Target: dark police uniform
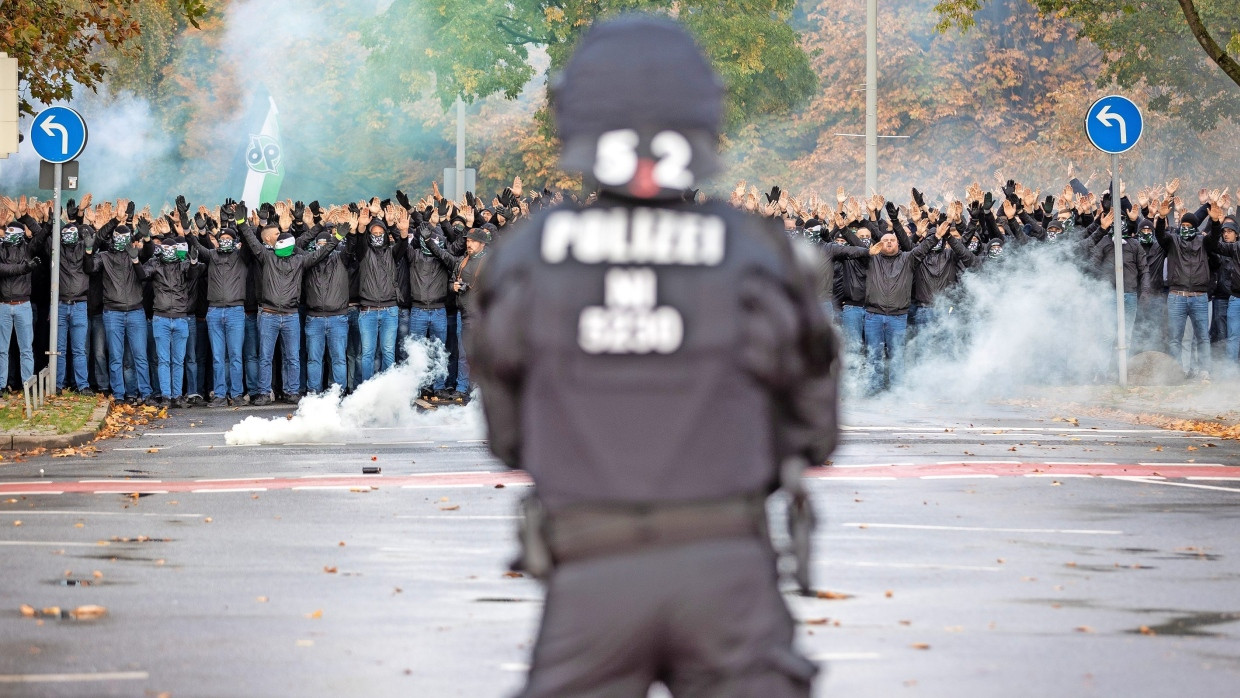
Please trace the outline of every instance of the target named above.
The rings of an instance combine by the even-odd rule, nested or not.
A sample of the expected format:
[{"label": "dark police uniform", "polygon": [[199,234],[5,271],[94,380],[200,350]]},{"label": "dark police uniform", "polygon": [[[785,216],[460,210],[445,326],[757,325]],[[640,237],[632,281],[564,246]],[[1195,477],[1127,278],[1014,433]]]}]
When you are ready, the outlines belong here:
[{"label": "dark police uniform", "polygon": [[[824,461],[836,439],[837,340],[819,305],[812,248],[802,253],[772,224],[721,204],[696,205],[667,195],[675,179],[639,164],[630,179],[606,181],[596,204],[547,210],[498,242],[478,289],[476,330],[468,340],[472,369],[478,374],[492,451],[510,466],[527,469],[535,481],[536,500],[527,510],[526,567],[547,577],[546,608],[524,696],[644,696],[652,682],[663,681],[676,696],[807,696],[816,667],[792,649],[794,624],[779,592],[775,555],[766,530],[765,498],[780,485],[782,463]],[[673,22],[628,17],[591,30],[594,40],[641,50],[632,37],[646,36],[662,47],[689,39]],[[642,133],[627,142],[641,154],[652,142]],[[537,569],[539,552],[549,554],[550,570]]]}]

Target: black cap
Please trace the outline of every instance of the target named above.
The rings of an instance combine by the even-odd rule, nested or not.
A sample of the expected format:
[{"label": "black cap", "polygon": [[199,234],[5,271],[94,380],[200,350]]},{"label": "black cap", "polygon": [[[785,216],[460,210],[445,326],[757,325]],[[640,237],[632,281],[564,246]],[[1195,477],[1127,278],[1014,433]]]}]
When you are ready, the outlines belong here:
[{"label": "black cap", "polygon": [[1193,227],[1197,227],[1200,223],[1196,215],[1192,213],[1184,213],[1181,219],[1181,226],[1185,223],[1189,223]]}]

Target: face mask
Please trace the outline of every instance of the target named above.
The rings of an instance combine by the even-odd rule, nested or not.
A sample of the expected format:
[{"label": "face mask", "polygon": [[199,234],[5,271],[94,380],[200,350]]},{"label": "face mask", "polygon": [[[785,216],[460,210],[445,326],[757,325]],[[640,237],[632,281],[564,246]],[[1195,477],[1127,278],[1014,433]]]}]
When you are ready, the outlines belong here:
[{"label": "face mask", "polygon": [[126,235],[118,235],[113,237],[113,249],[118,252],[124,251],[130,245],[130,238]]},{"label": "face mask", "polygon": [[7,228],[4,237],[4,244],[17,245],[24,239],[24,232],[22,228],[14,226]]},{"label": "face mask", "polygon": [[326,246],[328,241],[324,239],[317,239],[314,243],[310,249],[315,250],[320,249]]},{"label": "face mask", "polygon": [[1047,235],[1048,241],[1054,242],[1062,233],[1062,231],[1056,230],[1048,230]]},{"label": "face mask", "polygon": [[1154,243],[1154,235],[1152,232],[1148,232],[1142,231],[1138,236],[1139,241],[1143,244],[1150,245]]},{"label": "face mask", "polygon": [[1001,255],[1002,247],[998,246],[994,246],[989,249],[987,254],[988,258],[993,259],[997,258]]},{"label": "face mask", "polygon": [[370,244],[372,248],[380,248],[384,246],[385,240],[385,235],[370,235]]},{"label": "face mask", "polygon": [[1182,240],[1187,241],[1193,240],[1198,234],[1198,230],[1194,227],[1182,228],[1179,233]]},{"label": "face mask", "polygon": [[219,244],[218,251],[225,253],[232,253],[235,249],[235,242],[231,237],[221,237],[218,242]]},{"label": "face mask", "polygon": [[166,263],[174,263],[178,261],[176,248],[172,246],[162,246],[160,252],[161,260]]},{"label": "face mask", "polygon": [[79,238],[79,232],[77,226],[69,226],[61,230],[62,240],[62,244],[67,245],[73,245],[77,243]]},{"label": "face mask", "polygon": [[981,244],[978,239],[974,238],[969,242],[968,247],[969,251],[975,254],[980,250]]}]

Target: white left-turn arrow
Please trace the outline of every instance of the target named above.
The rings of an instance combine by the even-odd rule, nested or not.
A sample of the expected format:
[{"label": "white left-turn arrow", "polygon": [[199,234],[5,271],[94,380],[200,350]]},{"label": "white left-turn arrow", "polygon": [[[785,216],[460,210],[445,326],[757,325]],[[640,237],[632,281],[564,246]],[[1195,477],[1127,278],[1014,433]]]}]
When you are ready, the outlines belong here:
[{"label": "white left-turn arrow", "polygon": [[1127,145],[1126,128],[1126,123],[1121,115],[1110,113],[1109,104],[1104,106],[1096,116],[1099,122],[1106,126],[1110,126],[1117,122],[1120,130],[1120,145]]},{"label": "white left-turn arrow", "polygon": [[69,135],[66,128],[62,125],[54,122],[55,116],[51,116],[40,125],[46,135],[53,136],[55,130],[59,130],[62,140],[62,154],[67,154],[69,150]]}]

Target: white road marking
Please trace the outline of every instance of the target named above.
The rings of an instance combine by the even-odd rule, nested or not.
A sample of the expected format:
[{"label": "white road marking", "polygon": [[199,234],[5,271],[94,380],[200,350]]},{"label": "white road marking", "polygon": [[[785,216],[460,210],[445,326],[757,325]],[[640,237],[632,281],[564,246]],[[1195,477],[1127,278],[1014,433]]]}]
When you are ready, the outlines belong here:
[{"label": "white road marking", "polygon": [[15,490],[15,491],[0,490],[0,495],[6,496],[27,495],[59,495],[63,494],[63,491],[50,490],[32,491]]},{"label": "white road marking", "polygon": [[867,477],[853,476],[851,477],[830,477],[831,481],[836,482],[876,481],[882,481],[895,480],[898,478],[887,476],[869,476]]},{"label": "white road marking", "polygon": [[113,484],[124,484],[128,483],[139,484],[158,484],[162,483],[162,480],[149,480],[145,479],[139,480],[127,480],[115,478],[108,479],[90,479],[78,480],[78,483],[85,484],[90,483]]},{"label": "white road marking", "polygon": [[32,480],[16,481],[0,481],[0,486],[7,485],[21,485],[41,483],[50,483],[54,481],[50,479],[30,479]]},{"label": "white road marking", "polygon": [[398,515],[393,518],[400,519],[433,520],[514,520],[522,518],[515,515],[455,515],[449,512],[442,515],[435,516],[417,515]]},{"label": "white road marking", "polygon": [[824,565],[878,568],[913,569],[952,570],[957,571],[986,571],[993,572],[1002,571],[1003,568],[994,566],[978,566],[923,563],[872,562],[845,560],[815,560],[813,564],[820,564]]},{"label": "white road marking", "polygon": [[491,487],[491,485],[477,484],[430,484],[426,485],[405,485],[400,488],[405,489],[436,489],[459,488],[474,488]]},{"label": "white road marking", "polygon": [[189,491],[194,494],[213,493],[231,493],[254,492],[263,492],[267,491],[267,488],[259,487],[255,487],[251,488],[234,488],[212,489],[197,489]]},{"label": "white road marking", "polygon": [[861,528],[878,528],[947,531],[981,532],[1016,533],[1042,533],[1075,534],[1123,535],[1123,531],[1115,530],[1083,529],[1054,529],[1032,528],[1003,528],[910,524],[870,523],[843,523],[841,526]]},{"label": "white road marking", "polygon": [[356,477],[356,473],[329,473],[325,474],[319,474],[303,475],[298,478],[300,479],[316,479],[339,478],[351,478]]},{"label": "white road marking", "polygon": [[475,439],[473,440],[457,440],[456,443],[487,443],[487,439]]},{"label": "white road marking", "polygon": [[0,674],[0,683],[55,683],[78,682],[111,681],[145,680],[149,678],[149,673],[145,671],[131,671],[125,672],[71,673],[47,674]]},{"label": "white road marking", "polygon": [[257,481],[274,480],[275,476],[253,476],[251,477],[219,478],[197,479],[194,482],[205,483],[248,481]]},{"label": "white road marking", "polygon": [[1182,487],[1218,491],[1240,493],[1240,489],[1234,488],[1215,486],[1198,484],[1174,482],[1166,481],[1161,479],[1138,477],[1123,477],[1118,479],[1133,482],[1148,484]]},{"label": "white road marking", "polygon": [[928,480],[966,479],[996,479],[1000,476],[993,474],[954,474],[950,475],[921,475],[919,479]]},{"label": "white road marking", "polygon": [[168,494],[169,490],[156,490],[140,488],[129,488],[131,489],[117,490],[96,490],[88,493],[97,495],[104,494],[113,494],[130,495],[135,493],[144,494]]},{"label": "white road marking", "polygon": [[525,672],[529,670],[530,666],[526,663],[514,662],[507,662],[499,665],[500,670],[512,672]]},{"label": "white road marking", "polygon": [[1093,478],[1096,476],[1089,474],[1075,474],[1071,473],[1067,474],[1045,473],[1027,473],[1022,476],[1029,478]]},{"label": "white road marking", "polygon": [[1213,477],[1197,476],[1195,477],[1188,477],[1187,480],[1192,481],[1240,481],[1240,477]]},{"label": "white road marking", "polygon": [[330,446],[336,447],[354,445],[370,445],[370,442],[360,442],[355,444],[351,444],[343,442],[287,442],[289,443],[253,445],[256,448],[269,450],[290,447],[307,447]]},{"label": "white road marking", "polygon": [[1048,465],[1060,465],[1073,466],[1077,465],[1102,466],[1115,466],[1119,463],[1107,462],[1083,461],[1045,461],[1041,464]]},{"label": "white road marking", "polygon": [[130,516],[153,517],[192,518],[202,518],[204,514],[186,514],[170,512],[164,513],[135,512],[123,511],[83,511],[61,510],[23,510],[19,512],[22,516],[41,515],[64,515],[84,518],[90,516]]},{"label": "white road marking", "polygon": [[1235,467],[1233,466],[1227,466],[1223,464],[1211,463],[1186,463],[1160,462],[1156,463],[1152,462],[1142,462],[1137,465],[1153,467]]},{"label": "white road marking", "polygon": [[1110,476],[1099,476],[1103,479],[1122,480],[1146,480],[1150,481],[1159,480],[1167,480],[1165,476],[1158,475],[1138,476],[1116,475]]},{"label": "white road marking", "polygon": [[161,444],[157,446],[142,447],[132,448],[134,447],[112,448],[109,450],[120,452],[134,452],[141,451],[145,452],[150,450],[150,448],[156,448],[160,451],[164,450],[168,450],[176,447],[176,445],[165,445]]},{"label": "white road marking", "polygon": [[0,541],[0,546],[28,547],[39,546],[64,547],[101,547],[101,543],[68,542],[46,541]]},{"label": "white road marking", "polygon": [[341,490],[368,489],[368,486],[360,485],[317,485],[315,486],[299,486],[290,488],[294,491],[309,490]]},{"label": "white road marking", "polygon": [[872,660],[881,659],[882,655],[878,653],[870,652],[825,652],[812,655],[808,658],[812,661],[849,661]]},{"label": "white road marking", "polygon": [[984,465],[997,464],[1020,465],[1026,462],[1019,460],[951,460],[949,461],[938,461],[933,464],[942,465]]},{"label": "white road marking", "polygon": [[915,466],[920,464],[913,462],[900,462],[898,463],[856,463],[844,464],[834,463],[827,467],[840,468],[860,468],[883,467]]}]

